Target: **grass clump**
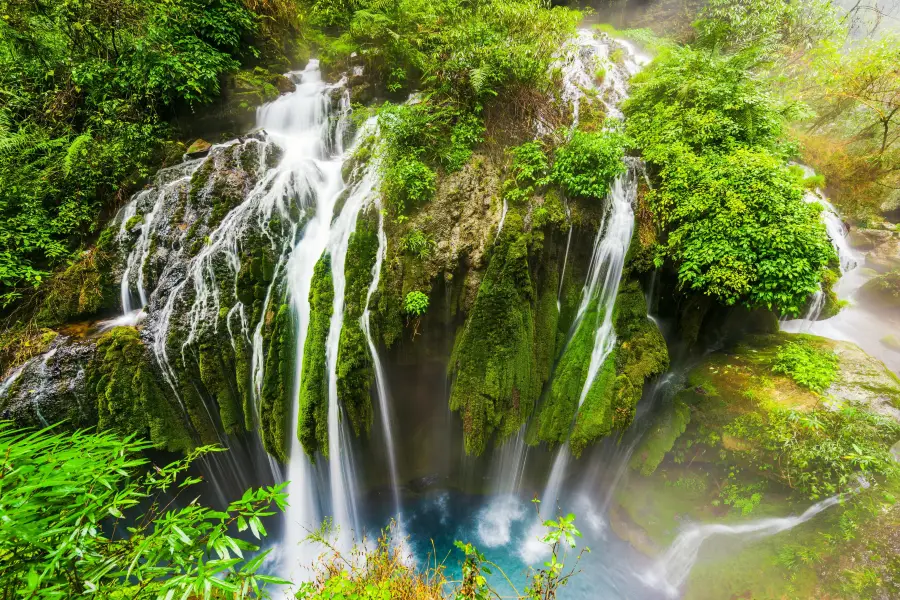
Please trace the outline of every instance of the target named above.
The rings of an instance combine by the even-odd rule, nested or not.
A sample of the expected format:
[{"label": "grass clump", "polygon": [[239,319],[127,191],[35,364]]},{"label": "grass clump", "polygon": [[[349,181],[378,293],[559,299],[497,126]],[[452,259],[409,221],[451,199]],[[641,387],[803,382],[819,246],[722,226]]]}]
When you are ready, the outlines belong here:
[{"label": "grass clump", "polygon": [[833,351],[817,348],[805,341],[787,342],[779,348],[773,360],[772,372],[789,375],[796,383],[817,393],[822,393],[831,386],[837,376],[838,368],[838,360]]}]

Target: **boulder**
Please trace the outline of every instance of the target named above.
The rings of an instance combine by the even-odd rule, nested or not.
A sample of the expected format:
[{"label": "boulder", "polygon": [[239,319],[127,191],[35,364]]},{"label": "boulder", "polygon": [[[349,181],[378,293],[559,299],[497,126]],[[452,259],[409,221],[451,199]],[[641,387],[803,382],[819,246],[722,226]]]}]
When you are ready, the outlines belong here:
[{"label": "boulder", "polygon": [[188,158],[199,158],[207,155],[212,147],[210,143],[201,138],[197,138],[188,148],[185,153]]}]

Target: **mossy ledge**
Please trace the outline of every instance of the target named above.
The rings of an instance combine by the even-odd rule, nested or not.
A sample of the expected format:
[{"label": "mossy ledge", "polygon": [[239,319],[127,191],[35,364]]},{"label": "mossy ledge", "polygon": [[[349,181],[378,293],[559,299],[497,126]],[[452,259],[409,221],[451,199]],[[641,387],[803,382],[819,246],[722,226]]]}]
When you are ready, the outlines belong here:
[{"label": "mossy ledge", "polygon": [[370,391],[374,378],[372,360],[366,339],[361,327],[361,321],[373,275],[372,271],[375,263],[379,247],[378,234],[378,216],[374,206],[358,218],[356,230],[349,239],[345,269],[346,286],[344,298],[344,316],[339,341],[337,364],[337,393],[356,436],[368,434],[373,418],[373,410]]},{"label": "mossy ledge", "polygon": [[324,254],[315,265],[309,297],[310,309],[309,326],[304,346],[299,397],[298,426],[298,438],[308,456],[314,457],[316,452],[321,451],[327,458],[328,454],[328,375],[326,355],[326,343],[333,311],[334,291],[330,255]]}]

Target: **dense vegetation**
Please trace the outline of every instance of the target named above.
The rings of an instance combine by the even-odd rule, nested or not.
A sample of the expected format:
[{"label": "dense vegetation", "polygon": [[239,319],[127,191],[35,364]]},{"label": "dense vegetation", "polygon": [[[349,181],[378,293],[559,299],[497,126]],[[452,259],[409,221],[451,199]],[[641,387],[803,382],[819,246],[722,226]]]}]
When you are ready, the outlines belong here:
[{"label": "dense vegetation", "polygon": [[[274,65],[277,74],[295,59],[300,5],[290,0],[263,2],[252,0],[196,0],[139,2],[134,0],[57,2],[40,0],[32,2],[4,2],[0,8],[0,185],[0,208],[3,224],[0,233],[0,291],[6,304],[45,279],[49,271],[67,262],[99,229],[102,216],[121,203],[130,191],[163,162],[177,157],[183,150],[167,142],[177,135],[184,116],[219,100],[225,77],[245,67]],[[258,85],[272,87],[263,68]]]},{"label": "dense vegetation", "polygon": [[189,474],[189,464],[215,450],[201,447],[186,457],[161,467],[152,464],[142,454],[151,446],[132,437],[121,438],[112,433],[66,432],[17,430],[0,421],[0,557],[0,592],[4,597],[63,598],[81,594],[109,597],[153,598],[181,596],[208,597],[211,593],[250,597],[270,583],[281,583],[280,579],[258,572],[267,554],[239,533],[249,530],[257,540],[267,535],[262,520],[286,506],[283,486],[251,490],[219,512],[190,499],[201,479]]},{"label": "dense vegetation", "polygon": [[[4,597],[63,598],[86,593],[102,598],[126,597],[136,599],[192,597],[268,598],[267,585],[292,583],[263,572],[268,551],[251,542],[267,537],[265,521],[287,507],[286,484],[250,490],[222,510],[210,509],[188,496],[202,480],[191,474],[191,462],[215,457],[216,448],[202,446],[183,458],[160,468],[142,455],[151,445],[133,438],[104,433],[17,430],[0,421],[0,557],[0,592]],[[325,552],[314,570],[315,580],[297,586],[296,597],[307,600],[347,597],[363,599],[441,599],[449,589],[458,600],[497,596],[485,577],[494,565],[470,543],[455,542],[462,554],[462,581],[450,582],[443,564],[421,570],[409,565],[401,546],[391,542],[391,530],[385,530],[374,547],[356,549],[344,555],[331,544],[331,531],[324,525],[304,542],[321,545]],[[535,600],[552,597],[573,578],[580,555],[568,556],[580,535],[572,514],[547,521],[542,539],[552,556],[544,568],[531,569],[523,592],[515,597]]]},{"label": "dense vegetation", "polygon": [[750,70],[755,60],[751,53],[724,55],[702,47],[671,48],[635,79],[633,95],[626,103],[627,127],[648,162],[655,168],[661,184],[649,193],[649,202],[663,236],[656,264],[672,263],[682,290],[705,294],[726,305],[741,303],[750,308],[762,307],[797,315],[809,295],[816,291],[835,255],[820,219],[820,206],[803,202],[803,181],[784,164],[794,151],[783,137],[786,109]]}]

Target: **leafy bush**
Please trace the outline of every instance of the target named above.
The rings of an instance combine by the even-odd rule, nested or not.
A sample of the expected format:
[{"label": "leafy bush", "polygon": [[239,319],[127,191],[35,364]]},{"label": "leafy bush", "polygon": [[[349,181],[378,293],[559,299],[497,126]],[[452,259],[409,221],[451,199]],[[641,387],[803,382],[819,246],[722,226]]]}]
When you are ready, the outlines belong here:
[{"label": "leafy bush", "polygon": [[269,551],[256,553],[260,548],[233,534],[249,529],[256,538],[267,536],[262,519],[275,514],[270,506],[286,507],[285,485],[250,490],[223,511],[214,511],[185,496],[201,479],[186,474],[191,462],[215,450],[206,446],[160,469],[143,456],[151,444],[104,433],[13,430],[7,423],[0,422],[0,555],[5,557],[0,572],[0,590],[4,597],[61,598],[85,593],[105,598],[121,595],[138,599],[169,597],[201,597],[210,593],[237,598],[258,597],[250,592],[271,584],[287,583],[274,577],[257,573]]},{"label": "leafy bush", "polygon": [[830,387],[836,377],[838,369],[838,357],[831,351],[816,348],[806,342],[789,342],[779,348],[773,362],[772,372],[788,375],[800,385],[818,393],[822,393]]},{"label": "leafy bush", "polygon": [[781,160],[762,149],[738,149],[731,153],[699,155],[687,152],[665,164],[660,171],[661,183],[648,197],[659,222],[668,233],[660,259],[670,259],[677,268],[680,287],[708,295],[726,305],[743,304],[751,308],[763,307],[797,315],[805,305],[808,296],[818,289],[827,266],[836,256],[820,217],[821,206],[803,202],[803,189],[796,177],[784,167]]},{"label": "leafy bush", "polygon": [[388,202],[393,208],[396,214],[401,215],[431,199],[435,191],[436,174],[424,163],[414,158],[405,157],[389,167],[386,172],[383,187],[384,194]]},{"label": "leafy bush", "polygon": [[752,72],[755,58],[751,54],[727,55],[698,48],[674,48],[662,53],[646,71],[635,77],[631,98],[622,106],[627,118],[625,131],[634,139],[661,182],[647,197],[664,241],[657,258],[657,267],[669,260],[677,270],[680,287],[712,297],[725,305],[743,304],[750,308],[762,307],[797,315],[810,294],[819,288],[828,264],[836,258],[819,215],[820,207],[803,202],[804,189],[800,178],[785,167],[785,160],[796,149],[782,137],[785,118],[796,112],[780,103]]},{"label": "leafy bush", "polygon": [[754,146],[774,150],[780,157],[792,153],[793,148],[782,140],[785,116],[792,114],[750,71],[755,58],[745,55],[726,55],[688,47],[677,47],[663,53],[647,68],[633,79],[631,97],[622,104],[626,119],[626,131],[641,149],[647,160],[658,165],[679,160],[682,153],[692,151],[699,153],[729,151],[741,146]]},{"label": "leafy bush", "polygon": [[424,315],[428,308],[429,304],[429,297],[424,293],[418,290],[407,293],[403,303],[403,308],[404,312],[411,316],[418,317]]},{"label": "leafy bush", "polygon": [[570,195],[589,198],[604,198],[613,179],[626,170],[623,160],[626,141],[623,135],[614,131],[586,132],[575,130],[569,142],[556,151],[552,174],[554,181],[561,185]]},{"label": "leafy bush", "polygon": [[511,178],[504,182],[505,194],[507,200],[514,202],[525,201],[541,187],[547,185],[550,181],[549,174],[550,170],[549,161],[540,143],[535,141],[526,143],[509,150],[512,157],[511,172]]}]

